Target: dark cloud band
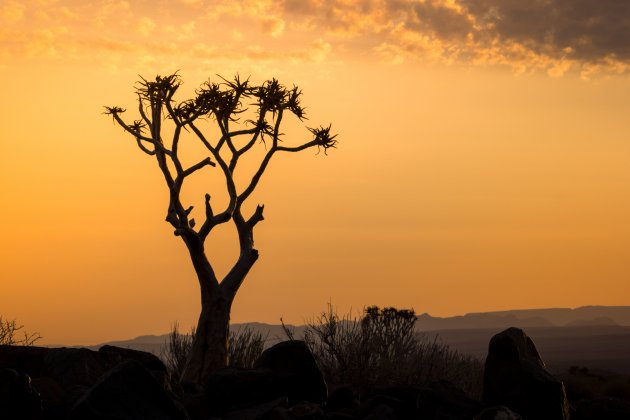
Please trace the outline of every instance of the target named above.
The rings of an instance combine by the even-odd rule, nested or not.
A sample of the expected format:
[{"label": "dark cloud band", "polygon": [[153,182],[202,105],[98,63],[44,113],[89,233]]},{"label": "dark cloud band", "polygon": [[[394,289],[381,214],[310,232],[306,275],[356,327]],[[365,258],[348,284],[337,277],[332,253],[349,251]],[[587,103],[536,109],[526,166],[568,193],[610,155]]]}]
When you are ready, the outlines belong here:
[{"label": "dark cloud band", "polygon": [[461,3],[481,27],[480,36],[495,37],[505,41],[517,42],[532,49],[537,53],[552,54],[561,54],[578,60],[597,61],[612,57],[623,61],[630,60],[630,1],[623,0],[466,0]]},{"label": "dark cloud band", "polygon": [[413,34],[423,42],[427,39],[435,40],[442,50],[442,56],[465,61],[481,61],[490,54],[495,62],[522,64],[531,67],[553,66],[559,60],[567,60],[579,66],[598,65],[612,62],[625,64],[630,62],[630,0],[353,0],[285,0],[283,14],[286,19],[306,18],[319,27],[360,36],[368,32],[378,35],[383,43],[412,55],[422,55],[424,47],[413,41]]}]

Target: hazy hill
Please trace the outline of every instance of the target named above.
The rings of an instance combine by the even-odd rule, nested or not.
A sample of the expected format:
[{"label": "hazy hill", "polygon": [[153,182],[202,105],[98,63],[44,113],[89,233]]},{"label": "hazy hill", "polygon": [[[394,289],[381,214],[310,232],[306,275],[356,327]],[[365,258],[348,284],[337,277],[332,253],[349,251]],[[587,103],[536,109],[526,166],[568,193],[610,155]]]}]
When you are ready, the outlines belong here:
[{"label": "hazy hill", "polygon": [[418,316],[417,328],[424,331],[459,329],[497,328],[514,326],[522,328],[562,326],[593,325],[611,325],[630,326],[630,306],[609,307],[605,306],[586,306],[573,309],[566,308],[533,309],[501,311],[481,313],[470,313],[462,316],[448,317],[443,318],[433,317],[426,313]]},{"label": "hazy hill", "polygon": [[[534,340],[550,369],[557,372],[562,371],[573,365],[586,366],[590,368],[630,374],[630,307],[615,307],[589,306],[574,309],[562,308],[502,311],[483,313],[472,313],[461,316],[440,318],[424,314],[418,316],[417,329],[431,336],[437,335],[440,339],[459,351],[484,359],[486,354],[489,340],[493,335],[510,326],[516,326],[524,329]],[[168,338],[168,334],[139,336],[133,339],[105,343],[89,347],[96,349],[104,344],[108,344],[152,352],[158,355]],[[237,331],[245,325],[267,337],[269,346],[286,338],[281,325],[259,323],[233,324],[230,329]],[[303,336],[304,326],[290,326],[294,331],[297,338]]]},{"label": "hazy hill", "polygon": [[[630,326],[630,306],[609,307],[605,306],[586,306],[573,309],[566,308],[533,309],[500,311],[481,313],[470,313],[462,316],[446,317],[433,317],[427,313],[417,316],[416,329],[420,331],[437,331],[483,329],[496,331],[513,326],[525,329],[544,327],[581,327]],[[116,341],[105,343],[118,346],[134,348],[159,353],[159,348],[167,341],[167,334],[163,335],[146,335],[127,340]],[[280,325],[253,322],[244,324],[232,324],[231,329],[236,331],[246,325],[267,337],[269,342],[273,342],[285,339],[285,335]],[[289,326],[295,330],[298,337],[303,334],[304,326]],[[100,344],[89,348],[99,348]]]}]

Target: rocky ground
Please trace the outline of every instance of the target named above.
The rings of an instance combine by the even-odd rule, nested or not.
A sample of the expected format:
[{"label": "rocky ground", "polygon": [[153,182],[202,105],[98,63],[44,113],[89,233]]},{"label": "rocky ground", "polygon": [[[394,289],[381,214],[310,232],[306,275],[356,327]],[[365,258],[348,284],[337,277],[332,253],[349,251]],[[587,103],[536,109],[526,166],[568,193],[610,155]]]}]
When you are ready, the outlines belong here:
[{"label": "rocky ground", "polygon": [[382,420],[410,419],[425,420],[508,420],[513,419],[536,420],[630,420],[630,403],[620,399],[605,398],[568,402],[563,383],[548,372],[532,340],[520,329],[510,328],[491,338],[485,366],[482,400],[472,398],[448,382],[440,381],[401,387],[386,386],[361,389],[348,385],[328,387],[312,355],[302,341],[282,342],[266,350],[251,369],[226,368],[217,372],[203,385],[179,383],[172,381],[160,359],[149,353],[104,345],[97,351],[85,349],[0,346],[0,419],[13,420],[220,420],[340,420],[345,419]]}]

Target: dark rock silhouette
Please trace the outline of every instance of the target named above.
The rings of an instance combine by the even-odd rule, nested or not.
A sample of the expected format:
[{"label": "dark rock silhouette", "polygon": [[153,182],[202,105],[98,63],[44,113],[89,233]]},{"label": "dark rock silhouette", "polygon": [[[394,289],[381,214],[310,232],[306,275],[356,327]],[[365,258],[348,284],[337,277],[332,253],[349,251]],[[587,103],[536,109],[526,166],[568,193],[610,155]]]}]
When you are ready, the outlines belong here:
[{"label": "dark rock silhouette", "polygon": [[166,368],[158,357],[149,353],[128,349],[117,348],[112,346],[104,346],[98,351],[94,351],[84,348],[53,348],[18,346],[0,346],[0,368],[11,368],[27,374],[32,378],[48,377],[54,380],[65,389],[78,386],[91,386],[106,372],[125,360],[135,360],[142,364],[147,370],[158,372],[166,372]]},{"label": "dark rock silhouette", "polygon": [[[174,382],[159,359],[150,353],[108,346],[98,350],[0,346],[0,419],[6,420],[317,420],[569,420],[569,408],[562,383],[548,373],[533,341],[520,329],[511,328],[496,335],[490,342],[484,375],[483,403],[466,394],[451,383],[443,380],[402,386],[365,384],[339,385],[327,394],[327,385],[314,357],[303,341],[282,342],[265,351],[251,369],[225,368],[213,373],[204,385]],[[630,420],[630,402],[618,399],[599,399],[574,401],[570,420]]]},{"label": "dark rock silhouette", "polygon": [[288,414],[287,405],[287,398],[280,398],[275,400],[247,408],[231,412],[223,416],[221,420],[251,420],[275,418],[285,418],[281,416],[287,416],[286,418],[293,418]]},{"label": "dark rock silhouette", "polygon": [[290,402],[305,400],[320,404],[324,403],[327,398],[327,386],[323,376],[310,350],[303,341],[292,340],[279,343],[264,351],[253,366],[258,369],[268,369],[274,373],[280,384],[285,387]]},{"label": "dark rock silhouette", "polygon": [[71,411],[67,420],[188,420],[187,416],[183,409],[176,405],[160,384],[156,381],[149,371],[138,362],[133,360],[129,360],[120,364],[102,377],[76,404]]},{"label": "dark rock silhouette", "polygon": [[265,369],[251,369],[227,367],[212,374],[204,386],[207,403],[210,407],[209,412],[215,415],[222,415],[228,412],[240,410],[281,398],[286,398],[286,390],[279,386],[273,373]]},{"label": "dark rock silhouette", "polygon": [[571,418],[573,420],[625,420],[630,419],[630,402],[611,398],[603,398],[587,401],[582,401],[577,404],[575,411]]},{"label": "dark rock silhouette", "polygon": [[473,420],[522,420],[522,417],[518,414],[514,412],[507,407],[503,406],[496,406],[492,407],[489,407],[481,411]]},{"label": "dark rock silhouette", "polygon": [[569,416],[569,408],[565,392],[564,385],[548,372],[532,340],[519,328],[510,328],[492,337],[490,342],[484,370],[483,401],[489,405],[504,405],[518,413],[526,420],[567,420]]},{"label": "dark rock silhouette", "polygon": [[0,369],[0,418],[10,420],[38,420],[42,418],[42,405],[39,394],[31,387],[31,380],[29,376],[11,369]]},{"label": "dark rock silhouette", "polygon": [[343,385],[335,388],[329,393],[326,405],[327,411],[332,412],[344,410],[355,410],[359,405],[359,401],[355,392],[350,385]]},{"label": "dark rock silhouette", "polygon": [[104,346],[98,351],[94,351],[83,348],[52,348],[21,346],[0,346],[0,368],[11,368],[31,377],[33,386],[41,397],[41,405],[48,418],[55,419],[65,419],[70,408],[106,373],[121,363],[127,360],[135,360],[149,370],[156,380],[163,386],[166,380],[166,368],[159,358],[152,354],[133,350]]},{"label": "dark rock silhouette", "polygon": [[473,417],[482,408],[480,403],[467,396],[465,393],[447,381],[437,381],[429,384],[421,389],[418,395],[417,402],[418,413],[420,418],[428,420],[447,420],[468,419]]},{"label": "dark rock silhouette", "polygon": [[220,370],[211,375],[205,385],[205,392],[210,410],[213,414],[218,415],[246,408],[282,398],[287,399],[287,405],[292,406],[306,400],[316,404],[322,404],[326,401],[327,389],[323,376],[312,354],[303,341],[286,341],[278,344],[266,350],[255,363],[252,369],[229,367]]}]

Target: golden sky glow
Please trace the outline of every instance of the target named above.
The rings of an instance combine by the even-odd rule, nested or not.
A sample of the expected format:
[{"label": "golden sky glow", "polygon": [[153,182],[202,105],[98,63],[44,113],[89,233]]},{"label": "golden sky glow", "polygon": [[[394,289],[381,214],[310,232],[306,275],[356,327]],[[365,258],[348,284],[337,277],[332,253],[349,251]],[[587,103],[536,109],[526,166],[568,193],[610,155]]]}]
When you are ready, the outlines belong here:
[{"label": "golden sky glow", "polygon": [[[4,96],[0,104],[0,186],[3,196],[0,211],[0,313],[42,333],[46,343],[84,344],[167,331],[172,320],[192,326],[198,314],[198,285],[183,245],[164,221],[167,197],[157,166],[102,111],[105,104],[135,109],[133,87],[139,75],[150,77],[179,70],[184,82],[181,100],[209,77],[239,73],[259,82],[271,77],[302,87],[310,125],[332,123],[341,143],[326,156],[312,151],[276,158],[250,204],[265,203],[265,221],[256,228],[256,244],[262,255],[236,298],[231,320],[300,323],[332,302],[343,310],[371,304],[407,307],[437,315],[515,308],[630,303],[630,79],[627,66],[630,61],[630,5],[620,1],[551,0],[528,6],[520,0],[143,1],[7,0],[0,3],[0,74]],[[226,228],[207,247],[222,273],[237,253],[232,231]],[[202,202],[204,192],[222,189],[210,170],[185,193],[192,203]],[[299,142],[308,136],[294,121],[286,129]]]}]

